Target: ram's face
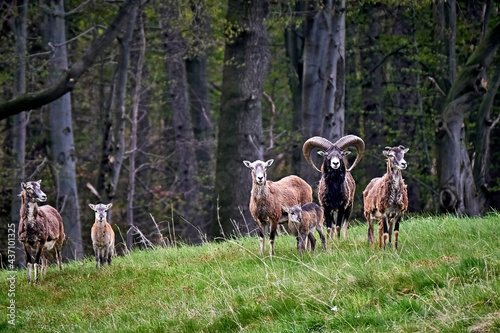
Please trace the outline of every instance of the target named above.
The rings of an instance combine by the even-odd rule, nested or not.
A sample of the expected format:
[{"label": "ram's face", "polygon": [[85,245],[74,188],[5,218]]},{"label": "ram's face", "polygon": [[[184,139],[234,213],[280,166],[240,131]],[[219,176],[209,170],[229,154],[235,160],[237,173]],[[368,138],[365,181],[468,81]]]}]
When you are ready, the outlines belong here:
[{"label": "ram's face", "polygon": [[40,186],[41,180],[37,181],[32,181],[25,183],[21,183],[21,185],[22,189],[26,192],[28,200],[32,202],[38,201],[40,202],[44,202],[48,199],[47,198],[46,194],[41,190]]},{"label": "ram's face", "polygon": [[405,153],[409,152],[409,148],[405,148],[404,146],[399,146],[397,147],[386,147],[383,153],[390,161],[393,168],[403,170],[407,168],[407,163],[405,159],[404,158]]},{"label": "ram's face", "polygon": [[323,156],[325,159],[325,163],[330,167],[335,170],[339,169],[341,166],[343,162],[343,157],[349,155],[351,151],[343,151],[336,147],[332,147],[332,149],[328,152],[318,151],[318,155]]},{"label": "ram's face", "polygon": [[243,162],[246,166],[252,170],[252,177],[254,181],[257,185],[263,185],[266,183],[267,177],[266,169],[272,164],[274,160],[272,159],[265,162],[264,162],[260,160],[253,161],[255,162],[243,161]]}]

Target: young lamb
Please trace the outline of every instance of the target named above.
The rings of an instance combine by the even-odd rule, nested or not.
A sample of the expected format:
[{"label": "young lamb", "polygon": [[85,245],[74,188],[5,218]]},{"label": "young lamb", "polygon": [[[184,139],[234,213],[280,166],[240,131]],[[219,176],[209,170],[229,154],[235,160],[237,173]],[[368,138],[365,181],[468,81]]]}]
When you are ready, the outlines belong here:
[{"label": "young lamb", "polygon": [[62,262],[61,249],[65,236],[62,218],[55,208],[48,205],[38,206],[36,201],[43,202],[47,201],[47,197],[40,187],[41,180],[24,183],[21,183],[22,191],[20,195],[21,199],[20,220],[18,235],[20,243],[23,243],[26,255],[27,268],[28,272],[28,282],[31,282],[32,268],[32,264],[33,260],[31,254],[32,249],[36,249],[36,254],[34,262],[34,279],[37,283],[39,279],[38,271],[41,257],[42,273],[44,276],[46,272],[47,262],[45,252],[54,248],[60,271],[62,268]]},{"label": "young lamb", "polygon": [[243,161],[244,165],[252,170],[252,175],[253,183],[252,187],[249,207],[250,211],[258,226],[258,233],[260,240],[260,254],[264,255],[264,236],[265,226],[270,225],[270,256],[274,256],[274,241],[278,224],[288,221],[287,213],[283,211],[282,207],[290,207],[299,204],[304,204],[312,201],[312,188],[303,180],[295,175],[287,176],[276,182],[271,181],[267,179],[266,169],[275,161],[271,159],[266,162],[258,160],[253,162]]},{"label": "young lamb", "polygon": [[111,265],[114,252],[115,234],[109,223],[107,223],[106,212],[108,210],[112,207],[112,203],[108,204],[96,204],[98,205],[89,204],[90,208],[95,211],[95,222],[91,230],[91,238],[92,240],[96,263],[96,268],[99,268],[99,262],[103,267],[107,259],[108,265]]},{"label": "young lamb", "polygon": [[387,242],[391,243],[392,230],[394,226],[394,249],[397,249],[399,226],[402,215],[407,209],[408,205],[407,188],[402,177],[401,170],[407,169],[407,164],[404,158],[404,154],[410,150],[402,146],[397,147],[386,147],[383,153],[387,158],[387,172],[383,177],[375,178],[370,182],[363,193],[364,201],[364,214],[368,222],[368,244],[372,243],[372,250],[374,247],[374,231],[373,226],[374,220],[379,220],[378,237],[378,241],[379,249],[382,245],[382,230],[383,232],[383,243],[385,249]]},{"label": "young lamb", "polygon": [[[355,189],[356,185],[350,171],[354,168],[362,157],[365,149],[365,145],[362,139],[354,135],[348,135],[339,139],[337,142],[333,143],[326,139],[321,137],[313,137],[307,140],[303,146],[303,153],[308,163],[312,165],[316,170],[323,173],[318,186],[318,199],[324,210],[328,236],[333,237],[332,221],[334,223],[333,212],[337,211],[336,231],[337,237],[340,237],[340,230],[343,223],[344,227],[344,238],[347,238],[347,221],[350,215],[352,209]],[[346,169],[344,158],[351,152],[342,150],[351,146],[357,150],[358,154],[351,168]],[[320,171],[314,164],[310,155],[314,148],[322,149],[317,153],[325,158]]]},{"label": "young lamb", "polygon": [[310,248],[313,252],[315,249],[316,239],[314,236],[314,231],[316,230],[320,236],[322,243],[323,250],[326,250],[326,245],[325,243],[326,239],[323,233],[323,208],[314,203],[308,203],[302,206],[300,205],[295,205],[292,207],[284,207],[284,209],[288,214],[288,226],[291,231],[297,240],[297,247],[299,254],[303,252],[308,244],[307,240],[309,240]]}]

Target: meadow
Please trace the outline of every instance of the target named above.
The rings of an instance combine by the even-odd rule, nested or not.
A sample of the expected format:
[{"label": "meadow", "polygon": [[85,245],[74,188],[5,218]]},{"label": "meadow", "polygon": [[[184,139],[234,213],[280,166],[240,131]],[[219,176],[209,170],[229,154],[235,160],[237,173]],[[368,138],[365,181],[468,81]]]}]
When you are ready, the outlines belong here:
[{"label": "meadow", "polygon": [[347,239],[327,240],[327,251],[322,251],[317,233],[318,245],[315,253],[298,255],[294,236],[277,237],[275,245],[276,257],[268,257],[269,245],[266,238],[266,257],[259,256],[259,242],[257,237],[242,237],[202,245],[135,251],[125,256],[115,258],[111,267],[95,270],[93,258],[64,265],[61,273],[55,265],[49,267],[45,278],[38,284],[27,284],[25,270],[16,271],[15,295],[16,317],[14,326],[8,323],[8,271],[0,271],[1,290],[0,331],[29,332],[234,332],[494,332],[500,331],[500,240],[499,236],[500,214],[492,213],[482,218],[459,218],[450,216],[428,217],[406,217],[400,228],[399,249],[371,249],[366,243],[367,225],[352,226]]}]

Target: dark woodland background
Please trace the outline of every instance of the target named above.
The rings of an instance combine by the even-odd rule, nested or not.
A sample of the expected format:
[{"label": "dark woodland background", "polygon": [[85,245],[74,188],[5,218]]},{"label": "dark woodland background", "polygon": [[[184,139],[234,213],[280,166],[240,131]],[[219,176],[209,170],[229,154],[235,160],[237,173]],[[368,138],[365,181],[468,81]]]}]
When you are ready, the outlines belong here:
[{"label": "dark woodland background", "polygon": [[370,180],[385,173],[384,146],[403,145],[411,149],[406,156],[409,167],[403,174],[408,187],[410,213],[452,213],[475,216],[500,207],[500,132],[500,99],[497,94],[500,83],[500,32],[499,5],[492,0],[318,1],[211,0],[121,1],[85,0],[0,0],[0,141],[0,245],[4,254],[8,223],[19,223],[20,182],[41,179],[49,203],[62,213],[67,239],[62,251],[67,259],[91,254],[90,230],[94,215],[87,203],[114,202],[109,218],[116,232],[118,248],[146,245],[143,236],[158,245],[162,238],[192,243],[234,233],[250,233],[256,228],[248,210],[251,185],[251,174],[241,161],[275,159],[268,171],[268,179],[277,180],[292,173],[301,176],[315,189],[320,174],[303,162],[302,143],[315,134],[334,141],[346,134],[355,134],[364,139],[368,151],[353,172],[357,186],[352,218],[364,223],[362,212],[362,191]]}]

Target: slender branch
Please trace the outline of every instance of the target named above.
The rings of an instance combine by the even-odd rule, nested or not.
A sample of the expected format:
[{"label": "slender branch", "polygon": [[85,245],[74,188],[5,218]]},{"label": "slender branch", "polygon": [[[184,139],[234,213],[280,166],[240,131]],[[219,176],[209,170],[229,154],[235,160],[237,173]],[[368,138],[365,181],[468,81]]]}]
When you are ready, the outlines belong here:
[{"label": "slender branch", "polygon": [[435,80],[435,79],[429,76],[428,79],[430,81],[433,83],[436,89],[442,96],[446,96],[446,95]]},{"label": "slender branch", "polygon": [[93,63],[101,52],[111,45],[113,40],[117,37],[130,15],[141,2],[140,0],[128,0],[121,8],[113,21],[106,30],[91,46],[79,60],[75,63],[65,72],[61,76],[55,84],[45,89],[35,93],[30,93],[24,94],[6,102],[0,104],[0,120],[24,111],[35,109],[52,102],[67,93],[73,90],[77,82]]}]

